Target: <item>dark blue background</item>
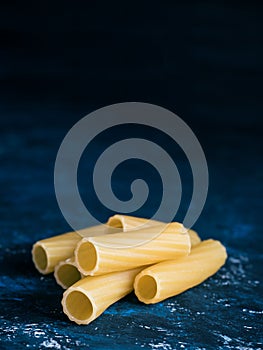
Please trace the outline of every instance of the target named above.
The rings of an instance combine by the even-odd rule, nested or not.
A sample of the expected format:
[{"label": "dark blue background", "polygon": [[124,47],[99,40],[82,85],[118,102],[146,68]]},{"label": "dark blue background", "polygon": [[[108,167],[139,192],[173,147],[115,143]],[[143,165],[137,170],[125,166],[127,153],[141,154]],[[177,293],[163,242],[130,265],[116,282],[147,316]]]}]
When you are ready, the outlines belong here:
[{"label": "dark blue background", "polygon": [[[54,1],[22,2],[2,1],[0,15],[0,157],[1,161],[0,178],[0,264],[1,268],[0,285],[0,349],[41,348],[72,349],[76,348],[107,349],[164,349],[203,348],[258,349],[262,347],[262,179],[262,124],[263,102],[262,84],[263,70],[263,44],[262,5],[258,2],[180,1],[159,3],[144,1],[139,4],[115,2]],[[187,122],[197,136],[204,149],[209,166],[210,184],[207,202],[195,228],[203,238],[216,237],[226,245],[229,256],[226,266],[216,275],[200,286],[154,306],[140,305],[132,294],[110,308],[98,319],[88,326],[82,327],[70,323],[62,313],[60,302],[62,292],[51,277],[41,277],[32,266],[30,251],[32,244],[39,239],[70,230],[57,205],[53,185],[53,169],[57,151],[64,136],[74,123],[91,111],[109,104],[126,101],[140,101],[160,105],[176,113]],[[96,156],[119,137],[142,136],[162,144],[175,160],[181,175],[184,190],[182,203],[176,219],[181,220],[189,202],[192,188],[190,168],[185,157],[171,140],[146,128],[128,128],[124,126],[121,131],[116,129],[97,138],[86,151],[81,162],[79,183],[85,203],[98,219],[104,220],[112,213],[99,204],[89,181]],[[151,197],[137,215],[150,217],[159,204],[161,190],[159,176],[149,164],[127,162],[116,169],[113,185],[117,195],[124,200],[130,198],[129,185],[134,178],[143,175],[149,183]]]}]

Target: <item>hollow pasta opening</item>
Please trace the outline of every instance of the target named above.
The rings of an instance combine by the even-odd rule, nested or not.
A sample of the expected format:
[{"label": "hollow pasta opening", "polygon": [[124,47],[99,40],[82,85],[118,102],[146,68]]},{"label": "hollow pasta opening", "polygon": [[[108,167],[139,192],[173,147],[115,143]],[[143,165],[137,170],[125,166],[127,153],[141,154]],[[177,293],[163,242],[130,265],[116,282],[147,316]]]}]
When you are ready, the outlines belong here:
[{"label": "hollow pasta opening", "polygon": [[47,255],[45,249],[41,246],[38,245],[34,247],[33,252],[33,259],[36,265],[36,267],[42,271],[45,271],[47,267],[48,263],[48,260]]},{"label": "hollow pasta opening", "polygon": [[118,218],[114,216],[112,217],[110,217],[108,221],[108,225],[113,228],[118,228],[123,229],[123,223],[120,218]]},{"label": "hollow pasta opening", "polygon": [[68,288],[75,283],[81,279],[81,275],[76,266],[72,265],[63,265],[61,266],[60,266],[57,272],[57,277],[60,282],[63,286],[63,287]]},{"label": "hollow pasta opening", "polygon": [[68,294],[66,298],[66,306],[69,313],[72,316],[78,320],[86,320],[90,318],[92,316],[93,312],[93,307],[91,302],[89,298],[83,293],[79,291],[73,291]]},{"label": "hollow pasta opening", "polygon": [[157,293],[157,284],[155,279],[154,278],[154,277],[148,275],[144,275],[146,276],[142,276],[138,281],[137,286],[137,293],[143,298],[149,300],[155,297]]},{"label": "hollow pasta opening", "polygon": [[77,258],[79,266],[82,270],[87,272],[91,271],[96,267],[97,261],[97,253],[95,248],[93,244],[89,242],[82,242],[79,247],[77,253]]}]

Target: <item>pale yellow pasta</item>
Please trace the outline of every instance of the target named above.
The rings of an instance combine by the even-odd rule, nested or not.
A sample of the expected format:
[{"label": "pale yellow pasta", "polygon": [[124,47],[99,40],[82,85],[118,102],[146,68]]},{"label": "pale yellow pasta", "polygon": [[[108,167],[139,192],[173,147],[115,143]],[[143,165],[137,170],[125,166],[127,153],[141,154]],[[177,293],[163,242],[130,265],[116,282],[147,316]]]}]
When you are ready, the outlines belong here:
[{"label": "pale yellow pasta", "polygon": [[73,256],[74,250],[78,242],[84,237],[103,235],[106,233],[116,232],[116,229],[103,225],[94,226],[80,230],[77,232],[71,232],[55,236],[45,239],[39,241],[34,244],[32,250],[32,256],[35,266],[39,272],[43,274],[47,274],[53,272],[55,267],[59,262],[67,259]]},{"label": "pale yellow pasta", "polygon": [[55,267],[54,276],[56,280],[57,283],[64,289],[66,289],[78,281],[82,278],[82,274],[78,271],[77,265],[76,267],[74,256],[64,261],[62,261]]},{"label": "pale yellow pasta", "polygon": [[63,310],[70,320],[75,322],[78,324],[88,324],[95,319],[106,310],[109,306],[130,293],[133,289],[133,284],[135,276],[141,271],[141,268],[131,270],[111,273],[104,275],[92,277],[92,276],[85,277],[76,283],[64,292],[62,302]]},{"label": "pale yellow pasta", "polygon": [[123,233],[118,233],[110,235],[106,235],[97,237],[85,238],[77,245],[75,252],[76,263],[80,272],[84,275],[99,275],[115,271],[122,271],[144,265],[149,265],[161,261],[178,258],[189,254],[191,246],[189,235],[187,231],[181,223],[171,223],[170,224],[155,226],[149,228]]},{"label": "pale yellow pasta", "polygon": [[190,239],[191,243],[191,247],[195,247],[197,245],[201,242],[201,238],[199,236],[197,232],[191,229],[189,229],[188,232]]},{"label": "pale yellow pasta", "polygon": [[64,260],[71,256],[77,243],[80,241],[81,237],[75,232],[70,232],[39,241],[33,245],[32,254],[33,261],[38,271],[43,274],[47,274],[53,272],[56,265],[62,260]]},{"label": "pale yellow pasta", "polygon": [[143,218],[119,214],[114,215],[108,219],[107,224],[108,225],[112,227],[119,228],[120,228],[125,232],[132,230],[136,230],[144,228],[151,227],[155,225],[159,225],[162,223],[159,221]]},{"label": "pale yellow pasta", "polygon": [[[35,243],[32,250],[33,262],[40,273],[45,274],[53,272],[56,265],[61,261],[63,261],[71,257],[78,242],[84,237],[96,236],[124,231],[124,232],[160,225],[159,221],[125,215],[116,214],[108,219],[107,225],[99,225],[79,230],[76,232],[71,232],[54,236],[53,237],[41,240]],[[196,232],[189,230],[189,234],[192,246],[199,243],[200,239]]]},{"label": "pale yellow pasta", "polygon": [[226,249],[220,242],[211,239],[202,242],[194,248],[192,250],[189,256],[156,264],[143,270],[135,279],[134,286],[135,293],[139,300],[147,304],[158,302],[181,293],[188,289],[193,287],[199,284],[212,275],[216,273],[225,262],[227,257]]},{"label": "pale yellow pasta", "polygon": [[[107,223],[109,226],[113,227],[120,228],[125,232],[132,230],[136,230],[162,224],[164,222],[144,218],[140,218],[126,215],[118,214],[115,215],[111,217],[110,217]],[[200,243],[202,241],[196,231],[189,229],[188,231],[190,238],[192,247]]]}]

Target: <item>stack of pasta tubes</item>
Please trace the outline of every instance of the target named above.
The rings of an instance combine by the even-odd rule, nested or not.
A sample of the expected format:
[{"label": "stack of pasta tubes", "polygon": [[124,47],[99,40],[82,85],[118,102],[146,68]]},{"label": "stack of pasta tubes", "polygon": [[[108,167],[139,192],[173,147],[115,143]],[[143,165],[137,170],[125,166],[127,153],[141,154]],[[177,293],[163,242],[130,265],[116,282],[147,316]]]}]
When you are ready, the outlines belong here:
[{"label": "stack of pasta tubes", "polygon": [[147,304],[158,302],[181,293],[199,284],[209,277],[216,273],[225,262],[227,257],[226,249],[220,242],[212,239],[202,241],[195,231],[186,229],[182,224],[176,222],[164,223],[157,221],[117,214],[109,218],[106,224],[95,226],[75,232],[67,233],[36,242],[32,250],[33,261],[38,271],[43,274],[54,273],[57,283],[65,289],[62,300],[63,311],[69,319],[79,324],[89,324],[111,305],[128,294],[133,290],[140,301]]}]

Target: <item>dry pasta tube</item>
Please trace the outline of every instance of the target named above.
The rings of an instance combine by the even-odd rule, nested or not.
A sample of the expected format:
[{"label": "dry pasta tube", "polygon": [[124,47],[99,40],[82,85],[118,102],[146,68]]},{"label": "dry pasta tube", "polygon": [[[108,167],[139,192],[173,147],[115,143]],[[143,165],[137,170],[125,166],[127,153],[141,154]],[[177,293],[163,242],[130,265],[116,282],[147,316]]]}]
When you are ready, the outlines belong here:
[{"label": "dry pasta tube", "polygon": [[196,246],[201,242],[201,238],[199,236],[197,232],[191,229],[189,229],[188,232],[190,239],[191,243],[191,247],[195,247]]},{"label": "dry pasta tube", "polygon": [[192,250],[189,256],[175,260],[159,263],[147,268],[137,275],[134,284],[135,293],[139,300],[147,304],[158,302],[181,293],[188,289],[193,287],[199,284],[212,275],[216,273],[225,262],[227,257],[226,249],[220,242],[211,239],[202,242]]},{"label": "dry pasta tube", "polygon": [[105,275],[92,277],[90,276],[84,278],[72,286],[66,291],[64,293],[62,301],[63,310],[70,320],[75,322],[78,324],[88,324],[104,312],[109,306],[130,293],[133,289],[134,277],[140,272],[142,268],[132,269],[132,270],[110,273]]},{"label": "dry pasta tube", "polygon": [[[60,262],[56,266],[54,272],[54,276],[57,282],[62,288],[66,289],[68,288],[82,278],[83,275],[79,272],[77,267],[75,263],[75,259],[76,258],[72,257]],[[109,218],[109,219],[106,225],[110,226],[110,230],[115,228],[123,230],[125,232],[131,230],[140,228],[142,224],[145,224],[149,227],[155,224],[160,224],[160,222],[129,216],[119,215],[117,214]],[[85,235],[84,231],[83,238]]]},{"label": "dry pasta tube", "polygon": [[[75,258],[73,257],[61,262],[60,262],[55,268],[54,274],[56,281],[63,289],[67,289],[68,288],[75,283],[80,280],[83,276],[78,270],[78,268],[75,262]],[[195,241],[194,245],[200,243],[200,239],[198,235],[194,231],[190,230],[188,231],[191,241],[191,246],[193,246],[192,239],[194,237]],[[190,231],[194,232],[193,233],[192,237],[189,231]],[[194,234],[195,234],[197,235],[195,237]]]},{"label": "dry pasta tube", "polygon": [[189,254],[191,245],[189,236],[187,231],[182,224],[176,223],[156,226],[140,230],[123,233],[119,233],[97,237],[83,238],[76,247],[75,253],[76,263],[80,272],[84,275],[99,275],[116,271],[122,271],[144,265],[148,265],[165,260],[178,258]]},{"label": "dry pasta tube", "polygon": [[[126,215],[117,214],[111,217],[110,217],[107,223],[109,226],[117,228],[121,228],[124,232],[131,230],[137,230],[143,228],[151,227],[156,225],[160,225],[162,222],[154,220],[144,218],[140,218]],[[189,229],[188,231],[190,238],[192,247],[200,243],[201,241],[200,237],[199,236],[196,231]]]},{"label": "dry pasta tube", "polygon": [[68,288],[81,279],[83,276],[78,270],[77,266],[76,266],[74,257],[73,257],[63,261],[62,261],[55,267],[54,276],[56,280],[56,281],[63,289],[67,289]]},{"label": "dry pasta tube", "polygon": [[119,214],[115,214],[115,215],[109,218],[107,222],[107,225],[117,228],[121,228],[124,232],[132,230],[137,230],[143,228],[151,227],[155,225],[160,225],[161,222],[159,221],[131,216]]},{"label": "dry pasta tube", "polygon": [[55,267],[59,262],[67,259],[73,256],[74,250],[77,244],[83,237],[103,235],[106,233],[116,232],[116,228],[110,228],[103,224],[79,230],[78,232],[71,232],[51,237],[37,242],[33,245],[32,252],[32,256],[35,266],[39,272],[43,274],[47,274],[53,272]]}]

